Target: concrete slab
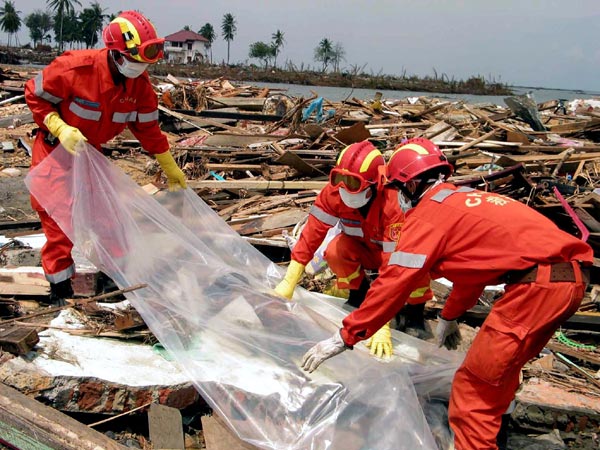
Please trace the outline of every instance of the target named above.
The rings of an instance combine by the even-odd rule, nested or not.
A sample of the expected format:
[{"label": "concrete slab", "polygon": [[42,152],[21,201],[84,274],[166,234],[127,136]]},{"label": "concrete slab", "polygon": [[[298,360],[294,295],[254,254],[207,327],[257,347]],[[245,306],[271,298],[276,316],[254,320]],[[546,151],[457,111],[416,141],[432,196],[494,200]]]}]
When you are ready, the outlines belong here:
[{"label": "concrete slab", "polygon": [[[124,412],[149,402],[154,402],[181,409],[191,405],[199,400],[199,395],[187,376],[175,363],[167,360],[148,345],[114,339],[77,336],[55,329],[49,329],[39,333],[40,341],[33,351],[22,357],[0,359],[0,381],[23,392],[37,392],[36,398],[62,411],[115,414]],[[50,324],[59,327],[69,326],[75,328],[82,327],[76,316],[66,309]]]}]

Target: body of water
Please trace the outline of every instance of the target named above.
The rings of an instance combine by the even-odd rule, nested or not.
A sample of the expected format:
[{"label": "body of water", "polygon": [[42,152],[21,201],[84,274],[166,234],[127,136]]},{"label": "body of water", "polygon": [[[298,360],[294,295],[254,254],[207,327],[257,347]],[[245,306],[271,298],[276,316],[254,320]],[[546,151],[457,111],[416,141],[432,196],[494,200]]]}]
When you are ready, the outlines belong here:
[{"label": "body of water", "polygon": [[[276,83],[246,82],[251,85],[273,89],[281,89],[283,93],[295,97],[310,97],[314,93],[331,101],[341,101],[355,97],[361,100],[366,101],[373,99],[376,92],[382,92],[384,100],[397,100],[409,97],[425,96],[451,100],[464,100],[471,104],[490,103],[506,107],[503,100],[506,96],[455,94],[409,91],[382,90],[339,87],[295,85]],[[518,95],[530,92],[537,103],[558,99],[564,99],[568,100],[600,98],[600,92],[596,92],[525,87],[513,87],[514,94]]]}]

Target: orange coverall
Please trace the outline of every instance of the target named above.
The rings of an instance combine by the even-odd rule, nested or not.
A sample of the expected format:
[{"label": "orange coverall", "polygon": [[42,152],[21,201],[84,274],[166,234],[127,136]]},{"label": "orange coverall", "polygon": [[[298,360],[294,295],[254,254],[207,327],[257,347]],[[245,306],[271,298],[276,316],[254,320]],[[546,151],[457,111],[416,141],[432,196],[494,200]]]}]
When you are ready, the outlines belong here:
[{"label": "orange coverall", "polygon": [[[357,290],[365,276],[365,269],[376,270],[385,262],[393,250],[400,235],[405,216],[398,201],[398,190],[385,188],[376,192],[365,218],[358,209],[348,208],[341,200],[338,189],[328,183],[320,192],[311,208],[309,219],[292,251],[291,258],[301,264],[306,265],[313,257],[329,230],[340,221],[342,232],[333,238],[327,247],[324,256],[329,266],[337,277],[338,288]],[[432,298],[433,294],[429,287],[429,276],[425,276],[409,299],[409,304],[421,304]]]},{"label": "orange coverall", "polygon": [[[31,166],[35,167],[57,147],[59,141],[50,142],[52,137],[43,123],[45,117],[55,110],[66,123],[79,129],[91,145],[100,150],[100,146],[119,134],[128,126],[147,152],[152,154],[163,153],[169,149],[167,138],[160,130],[158,123],[158,101],[147,73],[133,79],[127,78],[115,85],[108,64],[108,49],[69,51],[58,57],[34,78],[25,84],[25,98],[35,121],[40,128],[33,145]],[[54,284],[63,281],[74,275],[74,264],[71,254],[72,244],[59,227],[32,196],[32,207],[38,212],[47,241],[42,250],[42,263],[47,279]]]},{"label": "orange coverall", "polygon": [[[580,265],[592,265],[593,253],[590,246],[560,229],[551,221],[526,205],[503,196],[444,183],[427,192],[417,206],[408,212],[397,247],[371,287],[363,304],[344,319],[341,334],[346,344],[351,345],[368,338],[399,311],[423,274],[447,277],[454,286],[442,312],[442,317],[447,320],[456,319],[476,304],[485,286],[501,283],[508,272],[537,268],[537,277],[534,282],[506,284],[505,293],[493,306],[453,380],[449,411],[449,422],[455,434],[456,450],[496,449],[496,439],[502,416],[513,399],[519,384],[519,373],[524,364],[539,353],[561,323],[575,313],[583,297],[586,285]],[[550,282],[550,274],[555,263],[571,262],[573,281]]]}]

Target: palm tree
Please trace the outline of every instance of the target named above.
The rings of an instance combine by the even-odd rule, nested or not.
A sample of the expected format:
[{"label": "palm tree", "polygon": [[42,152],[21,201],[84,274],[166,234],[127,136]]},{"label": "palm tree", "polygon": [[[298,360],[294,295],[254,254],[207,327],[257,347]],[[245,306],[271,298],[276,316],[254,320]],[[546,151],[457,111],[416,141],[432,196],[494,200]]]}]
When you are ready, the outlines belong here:
[{"label": "palm tree", "polygon": [[314,57],[315,61],[323,62],[323,72],[325,72],[329,63],[332,59],[333,55],[333,47],[332,43],[329,39],[325,38],[320,41],[318,46],[314,49]]},{"label": "palm tree", "polygon": [[227,42],[227,63],[229,66],[230,54],[230,43],[233,39],[237,30],[236,22],[234,17],[230,12],[224,15],[221,28],[222,29],[223,37]]},{"label": "palm tree", "polygon": [[[15,7],[14,2],[10,0],[5,0],[4,4],[2,8],[0,8],[0,28],[3,31],[8,33],[7,47],[10,47],[11,36],[17,33],[21,27],[21,20],[19,15],[22,11],[17,11]],[[14,42],[18,42],[17,40]]]},{"label": "palm tree", "polygon": [[334,47],[332,51],[332,56],[333,68],[334,72],[338,73],[340,69],[340,65],[341,61],[345,60],[345,56],[346,54],[345,50],[340,42],[337,42]]},{"label": "palm tree", "polygon": [[282,31],[278,30],[276,32],[272,34],[272,45],[273,49],[274,59],[273,67],[276,68],[276,64],[278,53],[279,55],[280,48],[284,46],[285,41],[284,34]]},{"label": "palm tree", "polygon": [[80,13],[79,18],[81,22],[81,29],[86,47],[87,48],[92,48],[99,42],[99,34],[103,27],[104,19],[108,17],[108,15],[104,14],[105,11],[98,2],[93,2],[90,8],[86,8]]},{"label": "palm tree", "polygon": [[64,18],[65,14],[68,14],[74,12],[74,4],[81,6],[81,2],[78,0],[47,0],[47,5],[53,10],[54,10],[60,23],[59,30],[59,51],[62,52],[63,48],[63,26]]},{"label": "palm tree", "polygon": [[208,42],[208,48],[210,51],[210,62],[212,65],[212,45],[217,36],[212,25],[210,23],[206,23],[199,31],[199,34],[203,36]]}]

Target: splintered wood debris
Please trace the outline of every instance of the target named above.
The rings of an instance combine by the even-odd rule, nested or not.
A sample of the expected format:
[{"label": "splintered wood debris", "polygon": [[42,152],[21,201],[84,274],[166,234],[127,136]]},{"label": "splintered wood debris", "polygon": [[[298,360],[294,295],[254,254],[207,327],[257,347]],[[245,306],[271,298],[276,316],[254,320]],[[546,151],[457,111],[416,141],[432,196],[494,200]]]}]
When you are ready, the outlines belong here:
[{"label": "splintered wood debris", "polygon": [[[399,99],[385,99],[375,108],[372,101],[355,98],[333,102],[314,93],[310,98],[292,98],[282,90],[235,84],[224,79],[192,81],[171,77],[153,78],[160,104],[161,129],[167,134],[176,160],[188,178],[189,184],[234,230],[262,249],[279,250],[281,261],[289,259],[288,239],[297,237],[300,227],[343,147],[367,138],[387,156],[405,139],[423,136],[435,142],[456,168],[451,180],[455,183],[505,195],[535,208],[565,230],[577,236],[586,236],[597,259],[600,255],[600,101],[583,99],[571,101],[557,100],[537,103],[530,96],[515,96],[505,99],[506,106],[416,96]],[[600,355],[597,332],[600,321],[600,297],[596,285],[587,294],[578,313],[547,346],[548,356],[531,362],[524,371],[526,379],[542,379],[595,398],[600,397]],[[0,102],[0,177],[12,176],[5,169],[28,170],[34,125],[22,97],[24,82],[36,72],[0,70],[0,87],[12,101]],[[164,178],[153,158],[149,157],[132,134],[126,131],[103,146],[103,152],[149,192],[164,187]],[[101,309],[91,303],[79,309],[87,327],[77,332],[101,336],[149,339],[137,312]],[[24,287],[13,282],[2,285],[0,308],[1,325],[16,322],[29,329],[44,326],[15,306],[24,302]],[[0,208],[0,229],[17,238],[30,223],[33,217]],[[498,293],[493,291],[468,313],[475,324],[482,321]],[[430,302],[428,312],[437,313],[448,291],[439,284],[433,286],[440,303]],[[34,339],[26,332],[12,343],[17,351]],[[321,289],[327,283],[305,279],[304,286]],[[34,299],[40,287],[31,282]]]}]

